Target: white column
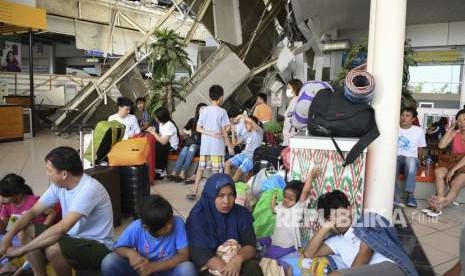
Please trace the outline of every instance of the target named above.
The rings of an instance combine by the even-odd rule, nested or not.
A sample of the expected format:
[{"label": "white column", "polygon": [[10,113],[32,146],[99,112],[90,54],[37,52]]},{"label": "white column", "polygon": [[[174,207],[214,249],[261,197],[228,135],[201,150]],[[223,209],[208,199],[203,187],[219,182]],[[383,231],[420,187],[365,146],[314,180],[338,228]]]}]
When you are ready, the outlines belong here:
[{"label": "white column", "polygon": [[395,184],[395,177],[400,108],[403,65],[403,56],[405,36],[407,0],[371,0],[369,36],[368,55],[368,71],[372,73],[376,82],[376,88],[372,105],[376,112],[377,124],[381,135],[371,145],[368,150],[366,174],[366,186],[364,200],[365,210],[373,211],[391,219]]}]

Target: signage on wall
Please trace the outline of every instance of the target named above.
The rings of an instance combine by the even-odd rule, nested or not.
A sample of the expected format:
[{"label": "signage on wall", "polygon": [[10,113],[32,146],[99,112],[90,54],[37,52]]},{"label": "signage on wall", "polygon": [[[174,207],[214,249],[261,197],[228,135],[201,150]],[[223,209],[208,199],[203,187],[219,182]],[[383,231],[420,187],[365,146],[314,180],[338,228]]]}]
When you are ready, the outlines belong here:
[{"label": "signage on wall", "polygon": [[419,63],[453,63],[463,61],[464,56],[462,52],[457,50],[449,50],[445,51],[415,51],[414,54],[414,59]]}]

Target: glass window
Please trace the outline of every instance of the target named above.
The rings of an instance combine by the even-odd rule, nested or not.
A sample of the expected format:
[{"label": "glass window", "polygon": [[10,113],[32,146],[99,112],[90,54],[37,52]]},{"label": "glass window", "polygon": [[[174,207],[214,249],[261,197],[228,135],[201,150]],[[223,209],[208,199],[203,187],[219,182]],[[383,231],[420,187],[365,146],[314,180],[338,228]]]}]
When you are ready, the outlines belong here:
[{"label": "glass window", "polygon": [[418,66],[412,66],[409,68],[410,76],[409,88],[415,93],[451,94],[460,94],[461,90],[462,74],[462,65],[420,65]]}]

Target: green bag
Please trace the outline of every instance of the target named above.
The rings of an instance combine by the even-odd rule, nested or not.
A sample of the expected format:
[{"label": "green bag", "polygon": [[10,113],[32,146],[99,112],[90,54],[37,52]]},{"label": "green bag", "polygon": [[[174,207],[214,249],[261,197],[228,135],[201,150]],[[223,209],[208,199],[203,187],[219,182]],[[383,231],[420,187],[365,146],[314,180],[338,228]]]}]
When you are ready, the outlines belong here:
[{"label": "green bag", "polygon": [[[96,164],[100,163],[105,160],[107,155],[111,149],[114,144],[119,141],[124,137],[125,129],[125,125],[117,121],[101,121],[96,124],[92,141],[94,148],[94,159]],[[85,152],[85,159],[92,162],[92,143],[87,148]]]},{"label": "green bag", "polygon": [[254,221],[253,225],[256,236],[258,238],[268,237],[272,235],[274,231],[276,223],[276,216],[271,208],[272,204],[272,199],[276,192],[277,194],[277,199],[276,203],[281,202],[283,198],[283,191],[278,188],[269,190],[262,193],[260,198],[254,209],[253,214]]}]

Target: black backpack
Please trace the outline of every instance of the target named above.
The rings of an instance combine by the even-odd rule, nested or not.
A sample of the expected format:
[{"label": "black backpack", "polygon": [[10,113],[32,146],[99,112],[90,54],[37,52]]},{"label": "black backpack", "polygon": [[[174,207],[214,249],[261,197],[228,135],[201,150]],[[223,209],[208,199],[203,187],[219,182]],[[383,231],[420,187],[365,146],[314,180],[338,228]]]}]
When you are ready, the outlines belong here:
[{"label": "black backpack", "polygon": [[[344,161],[344,166],[348,165],[354,162],[368,145],[380,135],[375,119],[375,113],[372,107],[368,104],[354,103],[346,100],[341,89],[337,89],[334,93],[330,89],[325,89],[318,92],[313,100],[309,109],[309,120],[308,129],[311,134],[317,136],[322,136],[331,137],[337,151]],[[360,138],[345,158],[333,137]]]}]

